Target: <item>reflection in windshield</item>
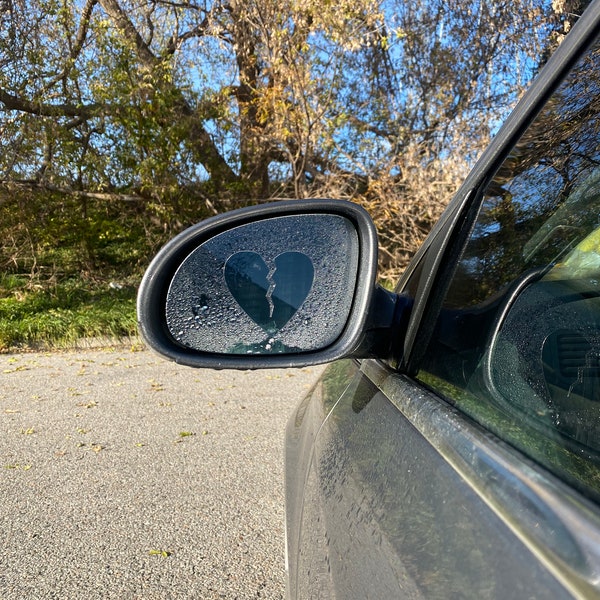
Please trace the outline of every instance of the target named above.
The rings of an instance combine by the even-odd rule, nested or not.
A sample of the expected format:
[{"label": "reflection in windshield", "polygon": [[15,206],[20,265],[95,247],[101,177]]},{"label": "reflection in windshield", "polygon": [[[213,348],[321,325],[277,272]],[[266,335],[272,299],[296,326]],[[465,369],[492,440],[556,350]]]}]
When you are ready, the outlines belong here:
[{"label": "reflection in windshield", "polygon": [[452,306],[475,305],[495,295],[526,270],[543,268],[559,261],[598,226],[600,210],[600,49],[594,48],[572,73],[568,81],[554,96],[499,170],[490,185],[471,239],[459,267],[461,273],[449,291],[446,304]]},{"label": "reflection in windshield", "polygon": [[561,239],[559,254],[564,254],[576,240],[580,240],[599,225],[600,203],[600,169],[597,169],[579,186],[571,194],[546,221],[525,245],[523,253],[527,263],[532,260],[549,246],[555,247],[559,244],[553,239]]},{"label": "reflection in windshield", "polygon": [[578,279],[596,277],[600,272],[600,229],[596,229],[590,234],[572,250],[568,254],[565,258],[556,264],[548,273],[544,278],[557,280]]},{"label": "reflection in windshield", "polygon": [[585,493],[600,501],[600,45],[596,45],[582,59],[519,141],[486,190],[478,217],[449,287],[417,377],[442,394],[479,423]]}]

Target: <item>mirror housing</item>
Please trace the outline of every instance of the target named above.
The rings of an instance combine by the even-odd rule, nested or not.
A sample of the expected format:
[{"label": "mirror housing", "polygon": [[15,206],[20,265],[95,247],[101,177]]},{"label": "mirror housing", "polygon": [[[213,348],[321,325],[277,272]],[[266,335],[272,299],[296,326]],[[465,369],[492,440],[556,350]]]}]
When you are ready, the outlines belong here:
[{"label": "mirror housing", "polygon": [[146,343],[160,354],[178,363],[194,367],[247,369],[308,366],[350,356],[361,357],[389,354],[391,343],[389,332],[399,306],[398,297],[375,285],[377,262],[377,236],[372,220],[364,209],[350,202],[331,200],[293,200],[265,204],[233,211],[204,221],[182,232],[161,249],[146,271],[139,290],[137,303],[139,331]]}]

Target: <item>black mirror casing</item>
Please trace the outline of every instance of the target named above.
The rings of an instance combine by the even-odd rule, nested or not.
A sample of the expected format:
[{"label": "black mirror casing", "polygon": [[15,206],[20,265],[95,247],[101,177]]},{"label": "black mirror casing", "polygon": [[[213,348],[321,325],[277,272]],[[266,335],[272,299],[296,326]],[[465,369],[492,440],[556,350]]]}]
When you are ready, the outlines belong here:
[{"label": "black mirror casing", "polygon": [[377,239],[375,228],[368,213],[357,204],[335,200],[294,200],[264,204],[230,212],[204,221],[181,233],[162,248],[147,269],[139,289],[137,307],[140,334],[149,346],[162,355],[181,364],[195,367],[248,369],[305,366],[327,362],[343,357],[370,354],[365,345],[370,321],[390,323],[395,305],[394,296],[376,287]]}]

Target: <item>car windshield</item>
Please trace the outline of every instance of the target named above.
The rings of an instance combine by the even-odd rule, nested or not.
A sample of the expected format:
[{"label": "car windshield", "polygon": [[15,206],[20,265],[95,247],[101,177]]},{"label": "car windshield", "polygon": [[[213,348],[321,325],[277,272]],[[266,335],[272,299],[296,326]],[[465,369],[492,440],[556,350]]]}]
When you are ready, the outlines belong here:
[{"label": "car windshield", "polygon": [[571,248],[575,242],[583,236],[595,231],[600,225],[598,219],[600,212],[600,170],[596,169],[565,199],[564,203],[557,208],[525,245],[523,253],[524,260],[528,263],[533,261],[548,248],[553,248],[556,255],[551,262],[555,262]]},{"label": "car windshield", "polygon": [[451,282],[418,377],[489,428],[588,493],[600,499],[600,281],[600,43],[588,51],[527,130],[485,190],[479,213]]}]

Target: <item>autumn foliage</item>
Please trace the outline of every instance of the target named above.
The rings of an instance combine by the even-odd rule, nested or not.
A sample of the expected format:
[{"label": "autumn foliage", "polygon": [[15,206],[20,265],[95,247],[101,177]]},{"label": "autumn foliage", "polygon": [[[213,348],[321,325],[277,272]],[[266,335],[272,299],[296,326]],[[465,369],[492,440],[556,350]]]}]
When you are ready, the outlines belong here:
[{"label": "autumn foliage", "polygon": [[[170,235],[205,216],[247,204],[278,198],[340,197],[366,205],[380,231],[382,277],[393,280],[431,227],[460,181],[554,45],[558,43],[583,7],[576,2],[448,0],[336,0],[201,0],[197,2],[162,0],[5,0],[0,3],[0,209],[4,213],[0,258],[4,268],[43,279],[76,272],[88,277],[112,277],[129,262],[129,270],[138,274],[150,256]],[[65,268],[56,246],[77,249],[63,254],[77,266]]]}]

